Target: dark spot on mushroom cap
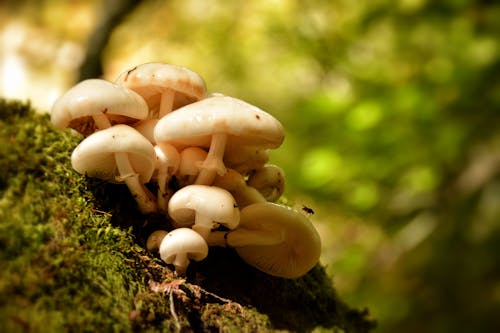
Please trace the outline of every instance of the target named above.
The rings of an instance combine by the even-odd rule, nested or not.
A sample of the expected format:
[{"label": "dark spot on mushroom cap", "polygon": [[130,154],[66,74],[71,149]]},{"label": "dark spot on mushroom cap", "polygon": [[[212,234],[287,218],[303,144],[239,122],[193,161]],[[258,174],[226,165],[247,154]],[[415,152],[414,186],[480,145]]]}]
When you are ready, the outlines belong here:
[{"label": "dark spot on mushroom cap", "polygon": [[260,118],[261,117],[257,114],[254,116],[257,117],[255,118],[259,120]]},{"label": "dark spot on mushroom cap", "polygon": [[106,114],[108,112],[108,108],[104,108],[102,112],[104,114]]},{"label": "dark spot on mushroom cap", "polygon": [[128,77],[132,71],[133,72],[136,68],[137,70],[137,66],[135,66],[135,67],[128,71],[127,72],[125,76],[124,81],[127,81],[128,79]]}]

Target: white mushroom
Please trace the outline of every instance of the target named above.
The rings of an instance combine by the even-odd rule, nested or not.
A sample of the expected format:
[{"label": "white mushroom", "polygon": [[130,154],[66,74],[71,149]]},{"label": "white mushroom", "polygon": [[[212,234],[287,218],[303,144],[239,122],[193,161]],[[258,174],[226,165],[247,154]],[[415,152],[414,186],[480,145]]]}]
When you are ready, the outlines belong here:
[{"label": "white mushroom", "polygon": [[246,175],[256,170],[261,168],[268,162],[269,158],[269,150],[265,149],[256,148],[251,146],[245,147],[238,146],[228,142],[224,156],[224,163],[226,167],[231,168],[237,171],[242,175]]},{"label": "white mushroom", "polygon": [[266,202],[265,197],[256,189],[247,185],[243,176],[234,170],[232,169],[227,169],[227,173],[222,176],[216,176],[213,185],[224,189],[228,191],[232,194],[240,209],[253,203]]},{"label": "white mushroom", "polygon": [[71,157],[72,166],[78,173],[105,180],[112,181],[125,182],[143,213],[151,213],[157,210],[156,199],[143,184],[150,180],[155,168],[156,156],[154,149],[151,143],[139,133],[131,127],[126,125],[115,125],[115,126],[93,133],[82,141],[74,150]]},{"label": "white mushroom", "polygon": [[285,175],[283,169],[273,164],[268,164],[263,167],[252,172],[249,177],[247,181],[248,185],[255,188],[264,196],[267,201],[271,201],[273,202],[280,198],[283,193],[285,189]]},{"label": "white mushroom", "polygon": [[207,95],[205,81],[196,73],[187,68],[175,65],[155,62],[144,64],[137,66],[132,69],[122,73],[116,80],[117,84],[124,86],[135,91],[143,97],[151,110],[158,110],[158,119],[171,111],[180,107],[198,101]]},{"label": "white mushroom", "polygon": [[232,195],[227,191],[218,187],[202,185],[188,185],[175,192],[171,198],[168,205],[168,214],[173,219],[175,227],[183,227],[192,226],[192,229],[196,231],[206,239],[213,228],[219,224],[221,224],[230,229],[233,229],[238,226],[240,216],[238,207]]},{"label": "white mushroom", "polygon": [[184,185],[189,185],[194,183],[200,171],[200,168],[207,155],[207,152],[201,148],[197,147],[187,147],[180,152],[180,164],[178,170],[179,181]]},{"label": "white mushroom", "polygon": [[88,79],[77,84],[56,100],[51,111],[51,121],[54,126],[59,129],[72,128],[85,135],[89,135],[99,129],[109,128],[112,124],[121,123],[130,124],[135,122],[148,116],[148,109],[147,105],[142,97],[133,91],[104,80],[96,79]]},{"label": "white mushroom", "polygon": [[212,183],[216,174],[223,175],[226,171],[223,160],[226,144],[229,140],[235,145],[242,147],[247,146],[257,147],[261,149],[276,148],[284,141],[284,130],[280,122],[269,114],[256,107],[236,98],[217,95],[185,106],[163,117],[155,127],[155,137],[157,142],[168,142],[177,146],[195,146],[209,148],[209,152],[195,183],[208,185]]},{"label": "white mushroom", "polygon": [[168,188],[168,183],[172,175],[176,173],[180,163],[180,155],[175,147],[166,143],[159,143],[154,148],[156,154],[157,160],[156,166],[157,174],[156,178],[158,186],[158,190],[157,197],[159,210],[163,212],[167,212],[167,204],[172,194]]},{"label": "white mushroom", "polygon": [[159,252],[159,248],[161,243],[164,238],[168,233],[167,231],[163,230],[156,230],[147,238],[146,245],[147,250],[153,253]]},{"label": "white mushroom", "polygon": [[180,228],[170,231],[162,240],[159,249],[160,258],[168,264],[174,264],[177,275],[184,275],[191,260],[200,261],[207,257],[208,253],[208,246],[205,240],[196,232],[188,228]]},{"label": "white mushroom", "polygon": [[156,141],[154,137],[154,129],[158,121],[159,120],[155,118],[153,119],[149,118],[140,121],[133,125],[134,128],[145,137],[154,145],[156,144]]},{"label": "white mushroom", "polygon": [[318,263],[321,250],[321,241],[318,233],[307,217],[288,207],[268,202],[252,204],[242,209],[240,215],[240,224],[236,229],[226,232],[220,231],[212,232],[207,241],[210,246],[229,246],[235,248],[239,256],[249,264],[266,273],[275,276],[286,278],[296,278],[304,275]]}]

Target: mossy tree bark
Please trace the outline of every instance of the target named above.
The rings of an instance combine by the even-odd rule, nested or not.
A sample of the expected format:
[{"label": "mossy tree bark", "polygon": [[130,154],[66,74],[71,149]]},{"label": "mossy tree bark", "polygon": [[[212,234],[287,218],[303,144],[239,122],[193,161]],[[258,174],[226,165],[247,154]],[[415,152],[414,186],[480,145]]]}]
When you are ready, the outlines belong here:
[{"label": "mossy tree bark", "polygon": [[172,227],[163,216],[140,215],[125,185],[108,184],[79,175],[71,169],[70,154],[80,139],[69,132],[53,130],[46,115],[36,115],[27,105],[0,100],[0,272],[0,331],[159,331],[263,332],[276,330],[309,331],[317,326],[350,332],[367,332],[375,326],[366,312],[350,308],[338,298],[323,268],[319,265],[303,278],[290,280],[271,277],[248,266],[230,249],[211,249],[208,258],[201,262],[191,264],[186,279],[176,278],[171,268],[145,250],[145,238],[155,229]]}]

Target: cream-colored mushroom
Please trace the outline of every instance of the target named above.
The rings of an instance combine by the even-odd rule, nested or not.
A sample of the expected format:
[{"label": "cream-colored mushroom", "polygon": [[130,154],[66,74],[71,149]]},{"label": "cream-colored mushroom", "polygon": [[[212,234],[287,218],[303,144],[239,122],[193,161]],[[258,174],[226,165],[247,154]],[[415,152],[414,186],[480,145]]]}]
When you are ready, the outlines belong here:
[{"label": "cream-colored mushroom", "polygon": [[74,169],[78,172],[92,177],[115,182],[124,182],[128,187],[143,214],[157,211],[156,199],[143,184],[150,180],[155,168],[156,156],[154,149],[151,143],[139,133],[131,127],[126,125],[116,125],[109,128],[93,133],[82,141],[74,150],[71,156],[71,162]]},{"label": "cream-colored mushroom", "polygon": [[159,248],[161,243],[163,239],[168,233],[168,231],[162,230],[156,230],[147,238],[146,245],[147,250],[153,253],[159,252]]},{"label": "cream-colored mushroom", "polygon": [[135,91],[145,99],[150,109],[156,111],[157,116],[151,115],[155,118],[160,118],[171,111],[204,98],[207,94],[205,82],[198,74],[187,68],[180,66],[170,64],[155,62],[142,64],[122,73],[116,80],[117,84],[126,87]]},{"label": "cream-colored mushroom", "polygon": [[134,128],[145,137],[154,145],[156,144],[156,141],[154,137],[154,129],[159,119],[155,118],[149,118],[140,121],[133,125]]},{"label": "cream-colored mushroom", "polygon": [[208,246],[205,240],[196,232],[189,228],[179,228],[171,231],[162,239],[159,249],[160,258],[168,264],[173,264],[175,267],[177,275],[184,275],[191,260],[200,261],[207,257],[208,253]]},{"label": "cream-colored mushroom", "polygon": [[131,124],[148,116],[148,109],[147,105],[142,97],[133,91],[104,80],[98,79],[88,79],[77,84],[56,100],[51,111],[51,121],[54,126],[59,129],[72,128],[86,136],[98,130],[107,128],[114,124]]},{"label": "cream-colored mushroom", "polygon": [[209,152],[195,183],[205,185],[211,185],[216,174],[223,175],[226,171],[223,160],[226,144],[229,140],[235,145],[242,147],[247,146],[257,147],[261,149],[276,148],[284,141],[284,130],[281,124],[276,118],[256,107],[236,98],[217,95],[185,106],[163,117],[155,127],[155,137],[157,142],[168,142],[180,147],[195,146],[209,148]]},{"label": "cream-colored mushroom", "polygon": [[182,186],[190,185],[194,183],[200,171],[200,168],[207,155],[206,151],[199,147],[187,147],[180,152],[180,164],[178,169],[178,173],[179,181]]},{"label": "cream-colored mushroom", "polygon": [[252,172],[247,180],[247,184],[252,187],[257,189],[265,198],[268,202],[269,201],[273,202],[279,199],[284,192],[285,188],[285,175],[283,169],[273,164],[268,164],[263,167]]},{"label": "cream-colored mushroom", "polygon": [[228,141],[226,148],[223,161],[226,167],[233,169],[245,176],[256,170],[261,168],[268,162],[269,158],[269,150],[250,146],[243,147],[235,145]]},{"label": "cream-colored mushroom", "polygon": [[268,202],[252,204],[242,209],[240,213],[240,223],[238,227],[227,232],[221,231],[212,232],[207,240],[210,246],[229,246],[235,248],[238,254],[245,262],[270,275],[286,278],[296,278],[304,275],[318,263],[321,250],[321,241],[318,233],[312,224],[305,216],[289,207]]},{"label": "cream-colored mushroom", "polygon": [[157,157],[156,168],[156,179],[158,186],[158,190],[157,197],[159,210],[163,212],[167,212],[167,208],[168,202],[172,194],[168,187],[168,183],[173,175],[177,172],[180,162],[180,154],[174,146],[166,143],[158,143],[154,148]]},{"label": "cream-colored mushroom", "polygon": [[243,176],[236,171],[232,169],[227,169],[227,173],[221,176],[216,176],[213,185],[224,189],[228,191],[232,194],[240,208],[246,207],[251,204],[262,202],[266,202],[265,197],[256,189],[247,185]]},{"label": "cream-colored mushroom", "polygon": [[239,209],[232,195],[227,191],[218,187],[202,185],[188,185],[175,192],[171,198],[168,205],[168,213],[174,222],[174,226],[179,227],[186,227],[191,226],[193,230],[197,231],[202,237],[206,239],[213,228],[219,224],[221,224],[230,229],[237,227],[239,223]]}]

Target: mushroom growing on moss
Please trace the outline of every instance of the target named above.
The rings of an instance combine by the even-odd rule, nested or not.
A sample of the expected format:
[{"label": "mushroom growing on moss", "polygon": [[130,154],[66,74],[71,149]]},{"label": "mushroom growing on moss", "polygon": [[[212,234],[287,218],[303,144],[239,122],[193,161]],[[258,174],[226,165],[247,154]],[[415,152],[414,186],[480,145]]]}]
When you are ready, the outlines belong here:
[{"label": "mushroom growing on moss", "polygon": [[221,231],[212,232],[207,241],[210,246],[229,246],[234,248],[242,259],[250,265],[270,275],[286,278],[296,278],[304,275],[318,263],[321,250],[321,241],[317,231],[309,220],[303,215],[287,206],[267,202],[252,204],[242,209],[240,213],[240,224],[236,229],[225,232]]},{"label": "mushroom growing on moss", "polygon": [[57,99],[52,108],[51,113],[51,122],[57,129],[72,128],[86,136],[100,129],[105,129],[116,123],[131,124],[147,117],[148,115],[148,109],[147,105],[142,97],[133,91],[104,80],[98,79],[89,79],[81,82],[71,88],[63,95]]},{"label": "mushroom growing on moss", "polygon": [[144,185],[150,180],[155,169],[156,155],[152,144],[132,127],[125,125],[117,125],[94,133],[82,140],[72,153],[71,158],[72,167],[78,172],[93,177],[114,182],[125,182],[137,203],[142,213],[151,213],[157,211],[156,199]]},{"label": "mushroom growing on moss", "polygon": [[157,110],[159,116],[151,116],[155,118],[160,118],[173,110],[204,98],[207,95],[205,82],[198,74],[185,67],[170,64],[155,62],[142,64],[122,73],[116,80],[117,84],[126,87],[135,91],[143,97],[151,110]]},{"label": "mushroom growing on moss", "polygon": [[210,185],[213,181],[216,174],[223,175],[226,171],[223,160],[226,144],[229,140],[235,145],[240,147],[251,146],[263,149],[279,147],[284,139],[284,130],[280,122],[271,115],[256,107],[236,98],[217,95],[182,107],[160,119],[155,128],[155,137],[157,142],[168,142],[178,147],[195,146],[209,148],[208,154],[202,166],[195,183],[203,185]]},{"label": "mushroom growing on moss", "polygon": [[175,267],[177,275],[184,275],[189,264],[190,260],[200,261],[207,257],[208,253],[208,245],[201,235],[189,228],[179,228],[171,231],[163,237],[159,247],[160,258],[168,264],[173,264]]},{"label": "mushroom growing on moss", "polygon": [[192,226],[192,229],[196,231],[206,239],[211,231],[217,224],[221,224],[230,229],[233,229],[238,226],[240,217],[238,207],[233,197],[228,191],[214,186],[200,185],[188,185],[174,193],[169,202],[168,207],[168,214],[173,219],[175,227],[181,227]]}]

